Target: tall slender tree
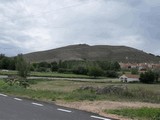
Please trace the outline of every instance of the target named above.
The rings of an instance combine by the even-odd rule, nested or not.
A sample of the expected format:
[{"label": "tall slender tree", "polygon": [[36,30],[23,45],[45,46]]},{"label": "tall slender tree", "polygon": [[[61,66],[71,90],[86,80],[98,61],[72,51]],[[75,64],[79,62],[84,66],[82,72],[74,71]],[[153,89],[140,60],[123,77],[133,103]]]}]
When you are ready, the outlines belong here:
[{"label": "tall slender tree", "polygon": [[25,78],[29,75],[30,71],[30,64],[26,61],[24,60],[26,59],[24,59],[22,54],[20,54],[17,56],[16,69],[18,71],[18,75],[23,78]]},{"label": "tall slender tree", "polygon": [[19,85],[24,87],[25,88],[29,86],[29,84],[27,80],[28,79],[26,79],[30,72],[30,64],[26,61],[24,60],[26,59],[24,59],[22,54],[19,54],[17,57],[16,70],[17,68],[18,74],[20,77],[18,80],[19,81]]}]

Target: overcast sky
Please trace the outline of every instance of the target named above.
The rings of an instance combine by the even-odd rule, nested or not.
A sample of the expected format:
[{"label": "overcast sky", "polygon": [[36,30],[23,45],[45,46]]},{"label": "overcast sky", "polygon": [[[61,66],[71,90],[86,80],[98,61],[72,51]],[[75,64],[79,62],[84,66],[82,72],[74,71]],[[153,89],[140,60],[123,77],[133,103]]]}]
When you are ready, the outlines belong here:
[{"label": "overcast sky", "polygon": [[160,55],[160,0],[0,0],[0,53],[3,53],[9,56],[13,56],[19,53],[26,53],[36,51],[46,50],[69,45],[74,44],[81,44],[85,43],[91,45],[123,45],[133,47],[153,54]]}]

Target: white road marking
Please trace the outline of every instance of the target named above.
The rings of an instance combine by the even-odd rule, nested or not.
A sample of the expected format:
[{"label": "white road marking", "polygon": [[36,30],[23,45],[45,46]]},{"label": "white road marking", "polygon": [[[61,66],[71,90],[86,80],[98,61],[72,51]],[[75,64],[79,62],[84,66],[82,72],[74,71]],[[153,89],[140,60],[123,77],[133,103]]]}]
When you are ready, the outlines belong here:
[{"label": "white road marking", "polygon": [[8,96],[4,94],[0,94],[0,96],[2,96],[6,97]]},{"label": "white road marking", "polygon": [[18,101],[22,101],[22,99],[17,98],[13,98]]},{"label": "white road marking", "polygon": [[73,111],[62,109],[58,108],[57,110],[64,112],[65,112],[69,113]]},{"label": "white road marking", "polygon": [[42,106],[44,105],[42,104],[32,102],[33,105]]},{"label": "white road marking", "polygon": [[104,120],[112,120],[110,119],[109,119],[101,117],[95,116],[90,116],[93,118]]}]

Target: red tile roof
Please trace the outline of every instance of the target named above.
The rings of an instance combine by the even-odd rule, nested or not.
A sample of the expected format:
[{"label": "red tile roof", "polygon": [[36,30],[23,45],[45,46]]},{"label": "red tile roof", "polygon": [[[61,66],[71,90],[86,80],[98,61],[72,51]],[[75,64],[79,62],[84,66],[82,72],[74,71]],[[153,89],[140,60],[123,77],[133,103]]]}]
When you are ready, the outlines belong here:
[{"label": "red tile roof", "polygon": [[131,78],[139,78],[139,75],[128,74],[124,74],[126,77]]}]

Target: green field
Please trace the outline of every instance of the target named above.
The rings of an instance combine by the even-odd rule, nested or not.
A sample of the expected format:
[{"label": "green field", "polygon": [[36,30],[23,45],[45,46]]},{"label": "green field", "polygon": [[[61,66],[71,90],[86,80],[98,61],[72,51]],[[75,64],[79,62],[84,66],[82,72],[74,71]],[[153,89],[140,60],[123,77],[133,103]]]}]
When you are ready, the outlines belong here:
[{"label": "green field", "polygon": [[[30,76],[43,77],[51,77],[66,78],[92,78],[86,75],[82,75],[70,74],[59,73],[55,72],[32,72],[31,71]],[[5,71],[0,71],[0,75],[17,75],[17,71],[11,71],[11,70],[7,72]]]},{"label": "green field", "polygon": [[9,70],[8,72],[0,70],[0,75],[17,75],[17,71],[15,71]]},{"label": "green field", "polygon": [[91,78],[89,76],[85,75],[80,75],[72,74],[68,74],[53,72],[31,72],[30,76],[44,77],[52,77],[65,78]]},{"label": "green field", "polygon": [[80,87],[85,86],[99,87],[99,88],[111,85],[118,85],[122,83],[110,83],[104,82],[104,83],[92,81],[91,82],[87,81],[87,82],[76,81],[56,80],[29,80],[29,81],[31,85],[26,89],[19,86],[18,85],[10,86],[2,80],[0,80],[0,92],[9,94],[13,94],[19,96],[23,96],[40,100],[46,100],[50,101],[55,100],[79,101],[88,100],[94,101],[95,100],[104,100],[123,101],[142,101],[149,102],[160,103],[160,88],[159,84],[150,84],[152,85],[146,84],[125,84],[128,88],[128,90],[123,92],[118,93],[100,94],[96,94],[96,92],[92,90],[83,90],[79,89]]},{"label": "green field", "polygon": [[111,110],[105,110],[106,114],[107,113],[115,114],[127,117],[132,119],[145,120],[160,120],[160,108],[150,108],[145,107],[141,108],[134,108],[136,109],[130,108],[121,109]]}]

